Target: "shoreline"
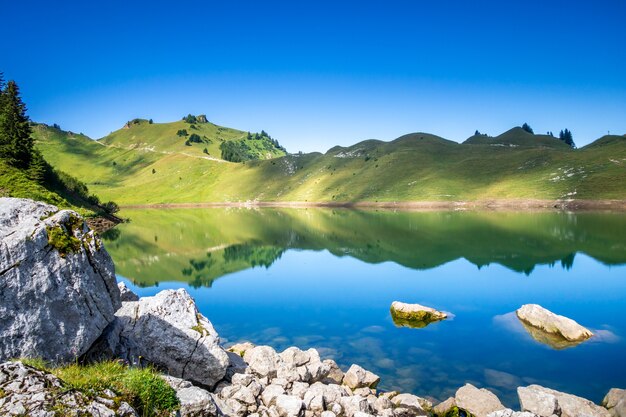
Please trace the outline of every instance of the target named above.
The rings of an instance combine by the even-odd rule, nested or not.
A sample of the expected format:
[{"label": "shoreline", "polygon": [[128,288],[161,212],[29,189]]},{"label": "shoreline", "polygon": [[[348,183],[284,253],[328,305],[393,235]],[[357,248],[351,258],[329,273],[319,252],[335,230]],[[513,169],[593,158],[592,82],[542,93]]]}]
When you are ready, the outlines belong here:
[{"label": "shoreline", "polygon": [[176,203],[134,204],[121,206],[121,209],[157,209],[180,208],[334,208],[357,209],[377,209],[411,211],[465,210],[520,211],[548,210],[553,211],[611,211],[626,212],[626,200],[550,200],[528,199],[491,199],[489,200],[461,201],[409,201],[399,202],[395,201],[385,202],[374,201],[344,202],[261,201],[227,202]]}]

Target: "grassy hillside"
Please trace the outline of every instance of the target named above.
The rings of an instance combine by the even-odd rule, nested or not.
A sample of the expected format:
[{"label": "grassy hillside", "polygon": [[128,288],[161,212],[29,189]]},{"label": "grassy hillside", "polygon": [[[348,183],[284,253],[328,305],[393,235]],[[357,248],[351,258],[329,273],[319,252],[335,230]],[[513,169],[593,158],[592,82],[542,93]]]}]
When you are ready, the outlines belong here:
[{"label": "grassy hillside", "polygon": [[[331,202],[384,201],[445,201],[501,199],[626,199],[626,138],[619,136],[606,137],[577,151],[550,136],[532,135],[516,127],[495,138],[474,137],[462,145],[424,132],[406,135],[390,142],[368,140],[349,147],[334,147],[325,154],[315,153],[236,163],[226,162],[215,156],[221,142],[242,140],[247,133],[217,126],[210,123],[196,124],[201,134],[212,140],[210,144],[194,144],[187,146],[176,136],[177,130],[188,129],[190,124],[183,121],[160,125],[141,120],[98,141],[43,126],[36,129],[37,146],[53,165],[76,175],[104,200],[112,199],[123,205],[198,202],[272,201]],[[201,152],[206,145],[210,155]]]},{"label": "grassy hillside", "polygon": [[[189,123],[183,120],[170,123],[151,123],[147,120],[141,119],[133,119],[122,128],[99,140],[99,143],[120,149],[146,151],[166,155],[175,153],[210,160],[220,160],[222,152],[220,146],[225,142],[237,142],[245,144],[249,149],[250,159],[268,159],[285,155],[285,151],[275,146],[260,135],[248,137],[248,132],[241,131],[216,125],[209,122],[197,123]],[[190,139],[193,135],[197,135],[196,141]]]}]

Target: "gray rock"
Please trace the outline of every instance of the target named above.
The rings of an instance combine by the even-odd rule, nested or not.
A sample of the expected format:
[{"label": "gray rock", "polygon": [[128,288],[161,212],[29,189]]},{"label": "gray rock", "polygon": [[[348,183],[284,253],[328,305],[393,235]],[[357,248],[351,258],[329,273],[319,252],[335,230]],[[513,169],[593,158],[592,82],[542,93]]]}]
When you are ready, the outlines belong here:
[{"label": "gray rock", "polygon": [[531,386],[518,388],[518,393],[522,407],[522,411],[528,411],[543,417],[548,417],[551,415],[545,414],[549,411],[552,398],[554,398],[556,404],[554,413],[563,417],[610,417],[611,415],[608,410],[586,399],[547,388],[537,385],[529,385]]},{"label": "gray rock", "polygon": [[454,398],[455,397],[451,397],[436,405],[433,409],[433,413],[437,416],[443,417],[444,416],[451,410],[455,407],[456,407],[456,402]]},{"label": "gray rock", "polygon": [[261,394],[261,399],[263,403],[266,407],[271,407],[269,406],[275,405],[276,399],[279,395],[282,395],[286,393],[282,385],[271,384],[266,387]]},{"label": "gray rock", "polygon": [[466,384],[466,385],[458,389],[455,396],[456,406],[472,414],[477,417],[485,417],[489,414],[495,411],[501,410],[506,408],[500,401],[496,395],[485,389],[479,389],[470,384]]},{"label": "gray rock", "polygon": [[357,412],[369,413],[371,410],[368,402],[366,398],[359,396],[348,396],[344,397],[341,397],[339,401],[344,413],[348,417],[354,417]]},{"label": "gray rock", "polygon": [[276,376],[278,368],[281,363],[281,359],[274,349],[268,346],[256,346],[245,351],[243,358],[253,372],[261,377],[267,377],[272,378]]},{"label": "gray rock", "polygon": [[343,371],[339,367],[335,361],[331,359],[327,359],[322,362],[328,366],[329,370],[326,376],[322,382],[327,383],[332,383],[336,384],[341,385],[343,381],[344,375]]},{"label": "gray rock", "polygon": [[188,381],[178,378],[170,376],[163,376],[167,383],[176,391],[176,395],[180,402],[180,408],[179,412],[181,417],[191,417],[218,416],[217,407],[211,393],[201,388],[194,386]]},{"label": "gray rock", "polygon": [[626,417],[626,390],[616,388],[612,388],[607,394],[603,400],[602,405],[607,408],[613,417]]},{"label": "gray rock", "polygon": [[345,374],[343,380],[343,384],[352,389],[367,387],[370,388],[375,388],[380,381],[380,377],[368,371],[357,365],[353,364]]},{"label": "gray rock", "polygon": [[542,416],[560,415],[561,411],[556,396],[550,393],[535,389],[531,387],[518,387],[517,391],[520,403],[521,410],[530,412]]},{"label": "gray rock", "polygon": [[537,415],[529,412],[518,412],[514,411],[511,409],[504,409],[502,410],[496,411],[489,414],[488,415],[487,417],[537,417]]},{"label": "gray rock", "polygon": [[170,375],[186,379],[198,384],[211,387],[223,378],[230,363],[228,356],[219,344],[219,336],[209,321],[199,313],[193,300],[183,288],[178,290],[165,290],[152,297],[145,297],[135,302],[125,302],[116,315],[121,326],[120,343],[117,349],[118,355],[135,363],[147,361],[166,371]]},{"label": "gray rock", "polygon": [[541,330],[546,333],[558,335],[568,341],[573,342],[583,341],[593,336],[593,333],[573,320],[566,317],[555,314],[548,310],[536,304],[526,304],[516,311],[517,317],[523,322]]},{"label": "gray rock", "polygon": [[121,282],[120,281],[117,285],[120,292],[120,298],[122,302],[133,301],[138,301],[139,297],[127,287],[125,283]]},{"label": "gray rock", "polygon": [[293,395],[287,395],[281,394],[276,399],[276,409],[281,417],[298,417],[304,415],[304,404],[301,398]]},{"label": "gray rock", "polygon": [[407,409],[411,411],[412,415],[419,416],[424,416],[429,414],[429,412],[432,408],[432,404],[427,400],[411,394],[399,394],[390,399],[396,408],[400,408]]},{"label": "gray rock", "polygon": [[24,199],[0,198],[0,296],[0,361],[18,357],[37,357],[53,361],[68,362],[84,354],[114,318],[114,313],[120,306],[120,297],[116,282],[113,264],[100,239],[86,224],[77,213],[67,210],[60,211],[53,206]]}]

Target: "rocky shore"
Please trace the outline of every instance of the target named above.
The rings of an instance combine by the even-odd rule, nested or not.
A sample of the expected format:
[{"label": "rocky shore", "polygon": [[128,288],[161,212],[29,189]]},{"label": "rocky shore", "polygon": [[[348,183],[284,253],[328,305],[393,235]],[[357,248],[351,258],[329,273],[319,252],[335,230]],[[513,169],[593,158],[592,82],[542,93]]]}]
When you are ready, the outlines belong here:
[{"label": "rocky shore", "polygon": [[376,389],[381,378],[357,365],[343,371],[332,359],[321,358],[317,350],[292,347],[278,353],[272,347],[241,343],[226,349],[210,321],[198,311],[194,301],[185,290],[166,290],[152,297],[139,298],[123,285],[116,283],[113,264],[100,240],[76,213],[28,200],[0,198],[0,363],[0,415],[55,416],[59,415],[136,416],[137,412],[110,388],[89,396],[66,387],[64,381],[47,372],[34,368],[11,358],[36,357],[55,363],[118,360],[140,367],[150,364],[163,372],[163,378],[175,390],[180,403],[180,416],[331,417],[404,416],[546,417],[626,417],[626,391],[612,388],[600,406],[579,397],[535,385],[517,388],[522,411],[507,409],[492,392],[467,384],[457,390],[455,396],[437,404],[424,393],[424,398],[409,393],[385,392]]}]

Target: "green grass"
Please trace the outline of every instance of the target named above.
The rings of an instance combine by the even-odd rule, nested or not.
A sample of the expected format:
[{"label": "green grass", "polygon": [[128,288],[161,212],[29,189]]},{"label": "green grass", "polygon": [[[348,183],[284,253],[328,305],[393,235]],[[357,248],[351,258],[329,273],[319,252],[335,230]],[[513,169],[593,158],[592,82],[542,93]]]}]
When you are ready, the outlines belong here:
[{"label": "green grass", "polygon": [[24,363],[35,368],[52,373],[64,382],[64,390],[76,390],[92,398],[102,395],[103,391],[110,389],[118,395],[117,401],[125,401],[135,408],[142,416],[167,416],[172,411],[178,409],[179,405],[175,392],[160,376],[153,368],[137,368],[129,367],[117,361],[107,361],[86,365],[72,364],[60,366],[51,366],[39,359],[23,359]]},{"label": "green grass", "polygon": [[[41,126],[36,129],[37,146],[52,165],[77,176],[103,201],[113,200],[122,205],[200,202],[283,201],[315,202],[468,201],[499,199],[626,199],[626,138],[622,136],[605,137],[581,149],[573,150],[559,140],[546,135],[531,135],[519,129],[513,129],[497,137],[470,141],[462,145],[430,134],[418,133],[407,135],[390,142],[368,140],[349,147],[334,147],[325,154],[316,153],[234,163],[211,159],[202,153],[203,143],[187,147],[175,133],[183,127],[189,131],[189,123],[179,122],[159,124],[143,122],[115,132],[97,142],[84,137]],[[207,124],[197,124],[199,133],[213,139],[211,155],[219,155],[219,139],[240,140],[244,132]]]}]

